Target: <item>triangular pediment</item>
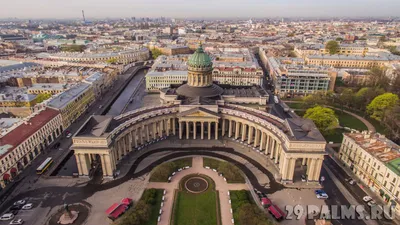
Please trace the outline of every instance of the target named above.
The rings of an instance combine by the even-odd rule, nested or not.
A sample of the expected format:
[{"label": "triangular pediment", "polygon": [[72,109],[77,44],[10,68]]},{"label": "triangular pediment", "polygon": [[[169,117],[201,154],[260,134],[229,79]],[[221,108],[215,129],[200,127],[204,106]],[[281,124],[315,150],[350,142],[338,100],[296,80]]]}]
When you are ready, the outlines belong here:
[{"label": "triangular pediment", "polygon": [[182,112],[178,114],[178,117],[197,117],[220,118],[220,116],[216,113],[210,110],[201,107],[198,107]]}]

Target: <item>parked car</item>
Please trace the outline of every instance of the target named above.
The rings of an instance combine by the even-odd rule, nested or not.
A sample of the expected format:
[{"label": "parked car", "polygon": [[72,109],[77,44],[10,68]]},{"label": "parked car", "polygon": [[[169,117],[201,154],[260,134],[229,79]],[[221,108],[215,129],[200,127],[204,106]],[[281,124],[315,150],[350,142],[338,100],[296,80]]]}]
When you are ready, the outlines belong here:
[{"label": "parked car", "polygon": [[301,180],[302,182],[306,182],[306,175],[301,175]]},{"label": "parked car", "polygon": [[0,220],[3,220],[4,221],[13,219],[15,217],[14,214],[10,213],[7,213],[3,215],[0,217]]},{"label": "parked car", "polygon": [[347,182],[350,182],[348,183],[352,185],[356,184],[356,181],[352,179],[351,179]]},{"label": "parked car", "polygon": [[26,201],[24,200],[18,200],[20,201],[14,202],[14,205],[22,205],[26,204]]},{"label": "parked car", "polygon": [[319,193],[321,194],[317,194],[316,197],[319,199],[328,199],[329,196],[325,193]]},{"label": "parked car", "polygon": [[10,224],[11,225],[23,224],[25,222],[21,219],[15,219],[11,221]]},{"label": "parked car", "polygon": [[63,148],[60,148],[57,150],[62,151],[63,151]]},{"label": "parked car", "polygon": [[325,193],[325,194],[327,193],[323,190],[321,189],[317,189],[319,190],[315,190],[315,194],[317,195],[318,194]]},{"label": "parked car", "polygon": [[25,204],[22,208],[24,210],[28,210],[33,208],[33,204],[31,203],[27,203],[29,204]]},{"label": "parked car", "polygon": [[68,133],[66,137],[69,138],[71,138],[72,137],[72,133]]},{"label": "parked car", "polygon": [[22,207],[22,205],[14,205],[9,209],[12,210],[20,210]]},{"label": "parked car", "polygon": [[372,197],[368,196],[364,196],[363,199],[364,202],[368,202],[372,200]]},{"label": "parked car", "polygon": [[10,213],[14,215],[17,215],[19,211],[20,210],[9,210],[8,213]]}]

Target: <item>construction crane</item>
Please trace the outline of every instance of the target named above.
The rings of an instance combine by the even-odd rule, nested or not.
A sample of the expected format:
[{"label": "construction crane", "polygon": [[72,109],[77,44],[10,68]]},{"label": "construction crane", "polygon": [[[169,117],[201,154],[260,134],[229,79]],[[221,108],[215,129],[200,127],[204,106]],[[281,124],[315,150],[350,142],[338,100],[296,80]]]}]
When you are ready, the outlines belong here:
[{"label": "construction crane", "polygon": [[83,22],[86,23],[84,12],[84,10],[82,10]]}]

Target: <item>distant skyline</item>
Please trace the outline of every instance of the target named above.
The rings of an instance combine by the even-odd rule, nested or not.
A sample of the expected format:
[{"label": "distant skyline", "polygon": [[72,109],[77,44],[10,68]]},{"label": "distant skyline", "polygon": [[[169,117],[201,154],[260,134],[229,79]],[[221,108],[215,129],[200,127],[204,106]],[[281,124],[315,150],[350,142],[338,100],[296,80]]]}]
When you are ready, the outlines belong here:
[{"label": "distant skyline", "polygon": [[84,10],[86,18],[95,18],[154,17],[189,18],[237,18],[288,17],[380,17],[399,16],[400,0],[291,0],[204,0],[200,1],[194,0],[97,0],[25,0],[11,1],[1,0],[2,2],[0,9],[0,18],[41,19],[51,18],[56,19],[64,19],[81,18],[81,10]]}]

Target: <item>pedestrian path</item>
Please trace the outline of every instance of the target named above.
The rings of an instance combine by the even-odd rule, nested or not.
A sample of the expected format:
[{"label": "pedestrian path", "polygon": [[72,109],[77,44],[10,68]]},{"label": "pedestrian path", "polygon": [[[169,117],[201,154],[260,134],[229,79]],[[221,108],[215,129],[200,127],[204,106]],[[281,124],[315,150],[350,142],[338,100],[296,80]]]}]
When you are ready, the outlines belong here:
[{"label": "pedestrian path", "polygon": [[161,216],[161,219],[158,225],[169,225],[170,223],[171,216],[175,189],[178,189],[180,180],[187,175],[192,174],[203,174],[208,176],[214,180],[216,188],[219,192],[221,216],[222,225],[227,225],[232,224],[232,215],[230,211],[231,207],[229,201],[228,190],[237,190],[248,189],[248,184],[229,184],[221,177],[215,172],[209,169],[205,169],[203,166],[203,161],[201,156],[197,156],[193,158],[192,167],[177,173],[172,178],[170,183],[154,182],[149,182],[148,188],[155,188],[162,189],[166,190],[165,201],[164,200],[163,212]]}]

